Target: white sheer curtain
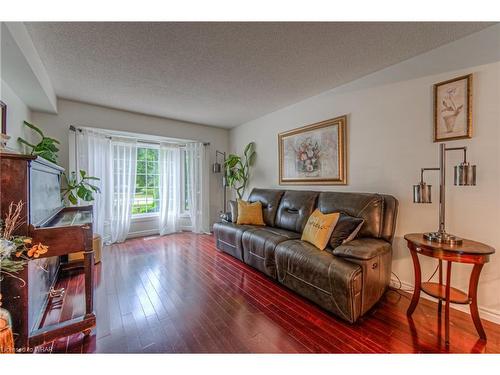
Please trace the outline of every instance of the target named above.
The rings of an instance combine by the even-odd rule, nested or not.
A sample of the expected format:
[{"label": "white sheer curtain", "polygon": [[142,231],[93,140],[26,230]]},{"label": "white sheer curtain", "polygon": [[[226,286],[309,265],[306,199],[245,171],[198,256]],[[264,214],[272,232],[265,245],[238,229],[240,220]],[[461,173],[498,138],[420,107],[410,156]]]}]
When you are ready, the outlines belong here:
[{"label": "white sheer curtain", "polygon": [[113,172],[111,177],[112,181],[111,185],[113,190],[111,215],[110,242],[123,242],[126,238],[129,232],[132,213],[132,206],[135,192],[137,149],[137,145],[136,141],[127,139],[117,139],[113,136],[112,145]]},{"label": "white sheer curtain", "polygon": [[192,225],[192,231],[196,233],[209,233],[210,229],[209,216],[209,203],[208,160],[206,156],[205,146],[201,143],[188,143],[186,147],[187,191],[191,221]]},{"label": "white sheer curtain", "polygon": [[[89,176],[99,177],[100,181],[91,182],[100,188],[101,192],[94,194],[93,209],[93,229],[94,233],[100,234],[105,242],[108,243],[110,239],[110,224],[112,201],[113,192],[111,182],[112,169],[111,142],[110,138],[101,133],[86,129],[76,130],[76,152],[72,155],[76,156],[71,172],[79,173],[79,170],[85,170]],[[80,201],[79,204],[87,204]]]},{"label": "white sheer curtain", "polygon": [[180,149],[178,145],[174,145],[161,143],[159,154],[159,166],[160,180],[159,229],[160,235],[164,235],[180,231],[179,230],[180,200],[180,194],[181,184],[180,180],[181,172],[180,168],[181,164]]}]

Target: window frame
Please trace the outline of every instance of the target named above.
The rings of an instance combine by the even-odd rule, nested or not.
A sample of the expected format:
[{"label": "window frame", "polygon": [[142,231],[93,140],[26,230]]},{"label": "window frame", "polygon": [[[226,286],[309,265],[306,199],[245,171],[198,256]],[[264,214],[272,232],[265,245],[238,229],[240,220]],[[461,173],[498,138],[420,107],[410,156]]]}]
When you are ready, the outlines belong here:
[{"label": "window frame", "polygon": [[[190,218],[191,216],[189,209],[189,207],[186,211],[185,198],[186,200],[186,187],[187,183],[186,178],[186,152],[185,148],[181,148],[180,159],[180,179],[179,183],[180,193],[180,209],[179,216],[183,218]],[[150,220],[159,216],[159,212],[151,212],[149,213],[140,213],[132,214],[131,220],[135,221],[146,221]],[[153,149],[158,151],[158,175],[161,180],[160,169],[160,156],[159,154],[160,150],[159,146],[154,144],[144,143],[137,147],[137,151],[140,149]],[[137,166],[136,164],[136,182],[137,180]],[[134,190],[136,187],[134,185]],[[134,193],[135,196],[135,190]]]},{"label": "window frame", "polygon": [[180,169],[181,172],[180,175],[180,217],[184,217],[186,218],[191,217],[189,207],[186,211],[186,184],[187,186],[186,177],[186,149],[181,147],[180,164],[181,164]]},{"label": "window frame", "polygon": [[[135,213],[137,214],[132,213],[131,219],[135,221],[147,221],[148,219],[155,218],[159,216],[159,212],[149,212],[147,213]],[[137,147],[137,152],[139,152],[139,149],[152,149],[157,151],[158,153],[156,162],[158,166],[158,173],[159,179],[161,178],[160,174],[159,157],[160,157],[159,152],[159,146],[153,144],[145,143],[141,143],[141,145]],[[137,186],[137,180],[138,172],[137,174],[138,164],[136,159],[136,181],[134,187],[134,198],[135,196],[135,190]],[[147,190],[147,179],[148,173],[144,174],[145,178],[145,187]],[[157,188],[159,189],[160,180],[158,180],[158,184]],[[134,204],[132,204],[132,209],[133,211]],[[147,164],[146,167],[147,169]],[[159,201],[158,204],[159,205]]]}]

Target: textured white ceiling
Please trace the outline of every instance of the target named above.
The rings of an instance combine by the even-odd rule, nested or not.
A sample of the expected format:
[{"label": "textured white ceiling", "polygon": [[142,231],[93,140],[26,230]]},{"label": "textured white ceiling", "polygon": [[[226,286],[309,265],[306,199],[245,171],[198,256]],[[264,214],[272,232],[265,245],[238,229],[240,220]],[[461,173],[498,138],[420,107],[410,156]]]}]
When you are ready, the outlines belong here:
[{"label": "textured white ceiling", "polygon": [[27,28],[53,82],[56,93],[59,97],[148,114],[205,124],[230,128],[302,100],[485,28],[492,23],[274,23],[54,23],[26,23]]}]

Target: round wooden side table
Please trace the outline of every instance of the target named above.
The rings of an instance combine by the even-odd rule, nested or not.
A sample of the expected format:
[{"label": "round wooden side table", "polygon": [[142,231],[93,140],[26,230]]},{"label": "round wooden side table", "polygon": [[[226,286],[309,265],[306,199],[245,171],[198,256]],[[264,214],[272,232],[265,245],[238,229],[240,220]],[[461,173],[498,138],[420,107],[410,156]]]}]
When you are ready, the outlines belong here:
[{"label": "round wooden side table", "polygon": [[[427,294],[438,299],[438,313],[441,314],[442,308],[442,302],[445,301],[445,343],[449,345],[449,311],[450,303],[463,304],[469,304],[472,319],[476,329],[481,339],[486,340],[486,335],[479,316],[477,301],[477,291],[480,273],[484,264],[488,262],[491,254],[495,253],[495,249],[485,244],[478,242],[464,239],[462,245],[450,245],[433,242],[424,239],[423,233],[412,233],[404,236],[411,254],[413,262],[415,275],[415,287],[412,299],[407,312],[408,317],[412,315],[419,301],[421,290]],[[450,286],[452,262],[473,264],[473,268],[470,277],[468,294]],[[421,270],[418,255],[419,254],[438,259],[438,268],[439,282],[422,282],[421,277]],[[446,280],[446,284],[443,284],[443,261],[447,261]]]}]

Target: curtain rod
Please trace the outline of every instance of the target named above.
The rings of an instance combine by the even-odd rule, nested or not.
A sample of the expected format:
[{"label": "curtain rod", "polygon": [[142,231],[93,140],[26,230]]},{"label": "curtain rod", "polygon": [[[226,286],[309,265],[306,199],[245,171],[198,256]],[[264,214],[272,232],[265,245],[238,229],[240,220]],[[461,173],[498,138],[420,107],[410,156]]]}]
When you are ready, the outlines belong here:
[{"label": "curtain rod", "polygon": [[[138,139],[137,142],[139,143],[143,143],[159,145],[163,142],[146,140],[142,139]],[[83,130],[80,128],[78,128],[72,125],[70,125],[69,128],[70,131],[74,131],[74,132],[78,131],[80,132]],[[204,147],[205,146],[209,146],[210,144],[210,142],[203,142]],[[114,138],[110,135],[106,135],[107,138],[111,139]],[[186,144],[179,143],[180,146],[185,146]]]}]

